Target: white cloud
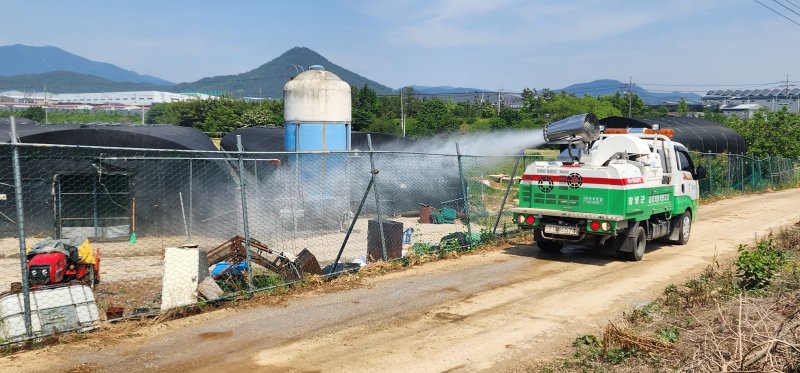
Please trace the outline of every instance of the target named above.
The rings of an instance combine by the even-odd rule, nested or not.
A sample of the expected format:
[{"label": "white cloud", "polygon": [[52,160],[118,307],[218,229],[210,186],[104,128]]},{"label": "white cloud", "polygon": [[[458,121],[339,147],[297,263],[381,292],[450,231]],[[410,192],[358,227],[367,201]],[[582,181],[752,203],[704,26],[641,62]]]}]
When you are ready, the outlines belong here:
[{"label": "white cloud", "polygon": [[715,5],[684,0],[665,2],[644,1],[634,2],[621,0],[602,2],[583,0],[564,2],[506,0],[456,0],[422,1],[407,0],[396,2],[370,2],[367,7],[371,15],[385,18],[387,22],[395,24],[387,34],[393,43],[423,46],[429,48],[439,48],[501,44],[522,46],[560,42],[588,42],[628,34],[650,25],[706,10]]}]

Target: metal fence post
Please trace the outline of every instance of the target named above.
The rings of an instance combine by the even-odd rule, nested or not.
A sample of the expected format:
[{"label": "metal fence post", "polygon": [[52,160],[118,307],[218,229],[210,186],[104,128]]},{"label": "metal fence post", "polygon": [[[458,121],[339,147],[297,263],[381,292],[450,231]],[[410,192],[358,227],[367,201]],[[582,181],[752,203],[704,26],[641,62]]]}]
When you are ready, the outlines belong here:
[{"label": "metal fence post", "polygon": [[740,167],[739,165],[740,171],[740,190],[744,191],[744,156],[742,155],[738,155],[739,159]]},{"label": "metal fence post", "polygon": [[374,193],[376,201],[376,213],[378,219],[382,250],[383,259],[384,261],[388,260],[388,254],[386,246],[382,216],[380,206],[380,200],[378,191],[377,174],[377,170],[375,166],[374,157],[374,150],[372,145],[371,136],[367,133],[367,139],[369,151],[370,164],[371,168],[372,177],[371,182],[373,184]]},{"label": "metal fence post", "polygon": [[239,184],[241,193],[242,213],[243,231],[245,243],[247,266],[247,278],[249,291],[253,292],[253,280],[251,258],[249,225],[246,194],[246,182],[244,176],[243,148],[240,134],[236,138],[237,142],[239,177]]},{"label": "metal fence post", "polygon": [[770,177],[770,182],[773,187],[775,186],[773,169],[772,164],[772,157],[769,157],[767,158],[768,162],[768,169]]},{"label": "metal fence post", "polygon": [[524,155],[524,150],[521,155],[516,159],[509,182],[507,186],[501,203],[500,208],[493,227],[492,232],[493,235],[496,235],[496,230],[499,224],[501,217],[503,213],[505,204],[516,174],[516,172],[520,162]]},{"label": "metal fence post", "polygon": [[468,248],[472,248],[472,237],[470,217],[469,210],[468,187],[467,182],[464,175],[462,161],[462,156],[460,151],[460,147],[458,142],[456,142],[457,158],[458,163],[459,175],[462,186],[462,191],[464,203],[464,213],[465,221],[467,228],[467,244]]},{"label": "metal fence post", "polygon": [[377,175],[377,170],[373,169],[371,172],[371,177],[367,187],[361,200],[357,210],[349,226],[346,234],[336,258],[332,267],[329,274],[335,273],[338,265],[339,261],[348,241],[353,229],[355,224],[361,213],[363,207],[370,191],[374,184],[375,178],[376,173]]},{"label": "metal fence post", "polygon": [[191,157],[189,160],[189,192],[188,205],[189,212],[188,227],[188,237],[190,241],[192,235],[193,213],[193,160]]},{"label": "metal fence post", "polygon": [[707,169],[709,185],[709,193],[708,191],[709,196],[713,195],[713,160],[711,156],[713,154],[709,151],[706,156],[707,162]]},{"label": "metal fence post", "polygon": [[32,338],[32,327],[30,301],[30,287],[27,266],[26,247],[24,227],[24,216],[21,174],[18,144],[19,144],[17,135],[15,117],[11,115],[10,119],[13,169],[14,179],[14,189],[16,206],[18,238],[19,245],[23,299],[24,315],[24,322],[26,330],[26,337]]}]

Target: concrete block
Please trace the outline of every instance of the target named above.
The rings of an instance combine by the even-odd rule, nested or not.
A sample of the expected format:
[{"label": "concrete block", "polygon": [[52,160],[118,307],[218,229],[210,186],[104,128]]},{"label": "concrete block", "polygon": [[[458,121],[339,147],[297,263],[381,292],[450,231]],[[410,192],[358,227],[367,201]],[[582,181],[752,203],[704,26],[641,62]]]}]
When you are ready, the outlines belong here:
[{"label": "concrete block", "polygon": [[200,283],[197,288],[198,292],[207,300],[212,301],[220,298],[224,293],[224,292],[221,288],[213,278],[209,276],[202,281]]},{"label": "concrete block", "polygon": [[161,311],[169,309],[193,304],[197,302],[197,292],[198,286],[205,278],[209,276],[208,267],[208,260],[205,252],[196,248],[179,248],[171,247],[165,249],[163,265],[161,307]]}]

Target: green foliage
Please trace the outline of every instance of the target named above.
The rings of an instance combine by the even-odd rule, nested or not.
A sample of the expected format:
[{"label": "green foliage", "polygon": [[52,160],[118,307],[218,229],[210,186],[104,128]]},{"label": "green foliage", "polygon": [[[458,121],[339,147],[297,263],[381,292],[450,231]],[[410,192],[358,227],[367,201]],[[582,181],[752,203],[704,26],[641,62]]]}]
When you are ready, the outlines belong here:
[{"label": "green foliage", "polygon": [[432,249],[432,246],[427,243],[417,242],[412,245],[411,249],[413,250],[415,254],[420,255],[425,255],[430,253]]},{"label": "green foliage", "polygon": [[351,124],[354,131],[360,131],[367,128],[371,126],[376,119],[374,114],[368,111],[358,108],[354,108],[352,114],[352,120]]},{"label": "green foliage", "polygon": [[630,348],[607,348],[599,337],[592,335],[585,335],[575,339],[572,343],[572,347],[576,349],[572,357],[577,360],[566,364],[568,366],[575,366],[585,368],[600,368],[597,362],[605,362],[616,365],[621,363],[627,359],[638,355],[638,350]]},{"label": "green foliage", "polygon": [[436,99],[427,99],[422,102],[419,113],[417,115],[418,126],[416,126],[414,135],[432,135],[444,133],[450,133],[454,132],[458,129],[459,123],[449,109],[447,104],[444,100]]},{"label": "green foliage", "polygon": [[233,109],[226,105],[211,105],[210,109],[205,113],[205,117],[202,125],[201,126],[201,130],[205,132],[228,132],[236,129],[236,125],[239,121]]},{"label": "green foliage", "polygon": [[40,106],[31,106],[20,113],[19,116],[25,118],[30,119],[39,123],[44,123],[45,119],[45,109]]},{"label": "green foliage", "polygon": [[773,247],[773,243],[772,239],[763,239],[758,242],[753,250],[748,250],[746,246],[740,244],[739,251],[739,255],[736,261],[737,271],[737,275],[741,280],[740,285],[744,288],[749,290],[762,289],[769,285],[776,272],[783,264],[785,260],[785,256],[784,252],[777,250]]},{"label": "green foliage", "polygon": [[461,247],[458,240],[456,238],[444,240],[440,243],[439,250],[440,255],[443,255],[453,251],[458,251],[462,248]]},{"label": "green foliage", "polygon": [[[50,111],[48,114],[49,123],[70,123],[74,124],[93,123],[139,123],[141,118],[137,115],[127,115],[119,113],[107,112],[96,110],[78,110],[74,111]],[[4,111],[0,110],[0,117],[13,115],[17,116],[21,116],[19,112]],[[43,115],[40,123],[44,123]]]},{"label": "green foliage", "polygon": [[283,120],[283,105],[281,101],[262,101],[258,102],[235,100],[226,97],[210,99],[154,104],[147,113],[146,123],[170,124],[195,128],[205,132],[228,132],[237,128],[253,126],[271,125],[282,126]]},{"label": "green foliage", "polygon": [[400,124],[398,120],[396,120],[385,118],[376,118],[367,128],[361,129],[367,132],[372,132],[389,134],[394,135],[402,135],[402,129]]},{"label": "green foliage", "polygon": [[579,347],[586,346],[596,348],[602,348],[602,340],[598,337],[594,335],[585,335],[575,339],[572,343],[572,347]]},{"label": "green foliage", "polygon": [[680,332],[677,328],[672,326],[668,326],[657,330],[655,335],[660,339],[667,342],[673,343],[677,341],[680,336]]},{"label": "green foliage", "polygon": [[491,242],[495,239],[495,237],[491,230],[488,228],[481,228],[480,232],[479,241],[477,244],[483,244]]},{"label": "green foliage", "polygon": [[679,116],[687,116],[688,114],[689,108],[687,103],[683,97],[681,97],[677,105],[677,106],[676,110]]},{"label": "green foliage", "polygon": [[[780,111],[770,112],[763,109],[750,118],[741,119],[737,116],[728,116],[722,119],[722,123],[740,133],[745,139],[748,145],[747,153],[757,157],[777,156],[795,159],[800,158],[800,115],[796,113],[789,113],[785,106]],[[721,118],[711,116],[715,119]]]},{"label": "green foliage", "polygon": [[238,127],[263,126],[277,126],[283,123],[283,117],[278,115],[272,110],[271,105],[261,105],[255,106],[248,109],[242,114],[237,123]]},{"label": "green foliage", "polygon": [[631,348],[615,348],[607,350],[605,357],[606,361],[612,364],[619,364],[629,358],[637,356],[638,350]]},{"label": "green foliage", "polygon": [[652,322],[653,318],[652,314],[657,310],[658,305],[655,303],[649,303],[643,307],[634,309],[627,313],[626,314],[626,320],[633,324]]}]

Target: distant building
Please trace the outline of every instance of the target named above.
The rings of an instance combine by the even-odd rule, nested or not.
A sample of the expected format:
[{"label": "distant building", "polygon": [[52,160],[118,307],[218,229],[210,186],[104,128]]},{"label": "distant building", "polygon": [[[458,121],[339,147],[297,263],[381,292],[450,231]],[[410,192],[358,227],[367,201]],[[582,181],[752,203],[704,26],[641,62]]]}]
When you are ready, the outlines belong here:
[{"label": "distant building", "polygon": [[84,109],[86,105],[98,106],[131,107],[150,106],[157,103],[164,103],[186,101],[200,99],[207,99],[214,96],[196,93],[189,94],[155,91],[106,92],[98,93],[46,93],[42,92],[32,93],[17,91],[0,92],[0,103],[5,106],[22,106],[41,105],[45,103],[45,99],[51,105],[67,108],[79,106]]},{"label": "distant building", "polygon": [[758,104],[742,104],[733,106],[729,105],[720,108],[721,112],[726,115],[735,115],[741,118],[752,118],[754,114],[760,110],[762,106]]},{"label": "distant building", "polygon": [[168,92],[154,91],[132,91],[128,92],[81,93],[66,93],[57,95],[59,103],[68,104],[90,104],[94,105],[117,104],[121,104],[127,106],[133,105],[140,106],[149,106],[156,103],[164,103],[186,101],[211,98],[211,96],[203,94],[184,94]]},{"label": "distant building", "polygon": [[44,104],[46,95],[47,101],[51,103],[56,102],[55,96],[57,95],[41,92],[28,93],[15,90],[6,91],[0,92],[0,102],[5,103],[13,103],[36,104]]},{"label": "distant building", "polygon": [[[709,91],[702,99],[703,105],[708,108],[717,108],[724,113],[750,117],[752,113],[762,108],[771,111],[778,111],[785,107],[789,112],[800,113],[800,89],[785,89],[722,90]],[[757,105],[757,108],[751,105]]]}]

